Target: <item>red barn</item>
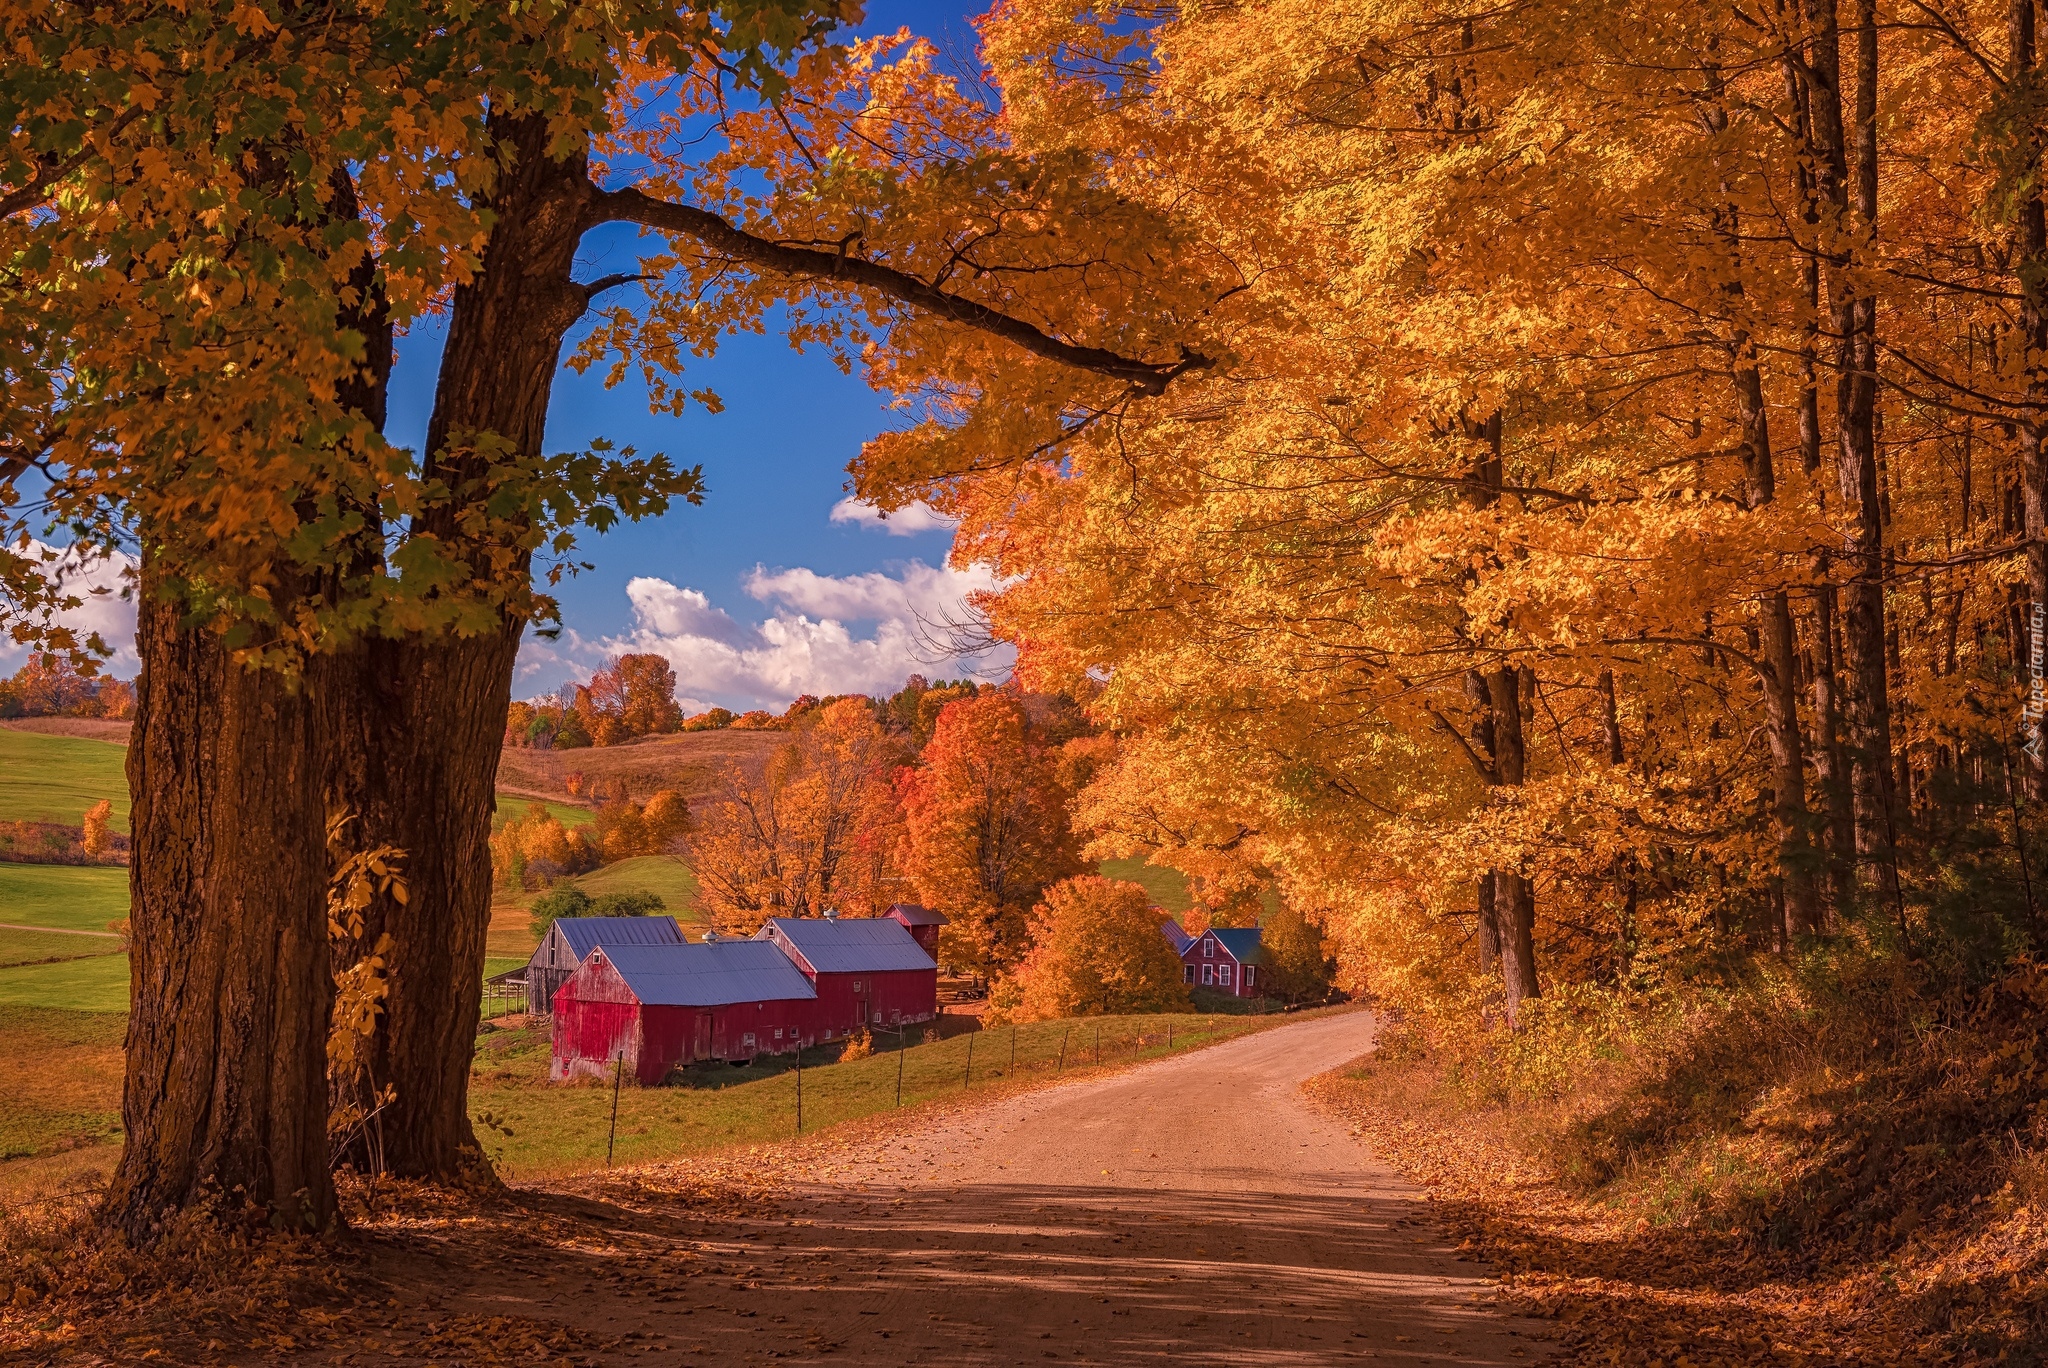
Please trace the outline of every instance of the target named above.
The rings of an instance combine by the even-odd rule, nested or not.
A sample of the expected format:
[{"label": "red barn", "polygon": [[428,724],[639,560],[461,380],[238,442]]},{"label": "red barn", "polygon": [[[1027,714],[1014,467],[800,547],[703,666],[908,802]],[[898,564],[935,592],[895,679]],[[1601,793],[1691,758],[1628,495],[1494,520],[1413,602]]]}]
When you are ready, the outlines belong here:
[{"label": "red barn", "polygon": [[941,912],[916,904],[898,903],[889,907],[882,915],[903,925],[922,949],[936,961],[939,941],[939,930],[948,920]]},{"label": "red barn", "polygon": [[781,1053],[815,1041],[817,994],[810,981],[777,947],[752,940],[650,945],[601,945],[593,949],[554,996],[552,1079],[562,1082],[581,1075],[609,1078],[618,1062],[643,1085],[658,1085],[674,1067],[704,1059],[748,1060],[759,1054]]},{"label": "red barn", "polygon": [[902,923],[889,918],[845,919],[829,916],[822,918],[773,918],[757,933],[756,942],[770,942],[786,953],[817,991],[815,1022],[826,1040],[849,1033],[863,1024],[886,1027],[933,1019],[937,1014],[937,967],[934,958],[921,947]]},{"label": "red barn", "polygon": [[[1238,997],[1259,996],[1258,982],[1263,959],[1259,927],[1246,928],[1211,928],[1189,942],[1181,952],[1185,982],[1190,985],[1221,990]],[[1177,924],[1170,923],[1173,930],[1179,930]]]}]

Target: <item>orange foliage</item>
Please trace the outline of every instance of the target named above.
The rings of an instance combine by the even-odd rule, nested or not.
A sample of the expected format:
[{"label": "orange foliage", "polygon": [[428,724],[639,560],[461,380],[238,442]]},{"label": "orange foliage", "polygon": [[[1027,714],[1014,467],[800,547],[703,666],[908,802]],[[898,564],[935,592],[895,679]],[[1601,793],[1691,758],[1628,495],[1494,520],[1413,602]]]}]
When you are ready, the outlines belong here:
[{"label": "orange foliage", "polygon": [[1079,871],[1081,864],[1066,816],[1070,795],[1058,782],[1055,757],[1032,734],[1023,708],[1012,694],[992,691],[948,702],[940,712],[917,769],[906,772],[897,786],[904,816],[903,867],[924,903],[944,910],[949,919],[942,944],[947,961],[987,978],[1014,967],[1030,947],[1026,915],[1050,884]]}]

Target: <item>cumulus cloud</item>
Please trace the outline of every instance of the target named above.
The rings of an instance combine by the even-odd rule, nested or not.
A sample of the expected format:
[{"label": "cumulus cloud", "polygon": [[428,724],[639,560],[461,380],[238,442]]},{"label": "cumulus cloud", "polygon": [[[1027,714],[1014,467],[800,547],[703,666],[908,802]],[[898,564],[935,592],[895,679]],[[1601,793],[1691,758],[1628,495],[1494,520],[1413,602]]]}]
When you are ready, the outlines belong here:
[{"label": "cumulus cloud", "polygon": [[[81,556],[74,550],[31,541],[32,554],[54,556],[41,570],[45,577],[59,583],[66,592],[83,600],[79,607],[57,614],[58,621],[83,635],[96,632],[114,653],[103,668],[118,676],[132,676],[140,667],[135,645],[136,615],[133,599],[125,595],[135,563],[131,556],[118,552],[106,558]],[[13,643],[0,633],[0,672],[12,673],[25,663],[31,648]]]},{"label": "cumulus cloud", "polygon": [[954,521],[940,514],[922,501],[917,501],[886,516],[873,504],[848,495],[834,505],[830,513],[832,523],[851,524],[883,531],[893,536],[911,536],[934,531],[952,531],[956,525]]},{"label": "cumulus cloud", "polygon": [[743,583],[746,593],[772,610],[759,625],[743,623],[715,605],[701,591],[652,577],[636,577],[626,586],[635,624],[627,633],[591,642],[567,632],[556,642],[529,641],[522,655],[521,674],[537,683],[573,669],[583,675],[604,656],[628,652],[659,653],[677,670],[679,701],[691,712],[710,706],[781,709],[796,695],[894,691],[910,673],[1001,675],[1014,659],[1009,647],[962,653],[954,648],[950,626],[971,620],[966,596],[996,583],[988,569],[953,570],[912,561],[896,574],[823,575],[809,569],[753,570]]}]

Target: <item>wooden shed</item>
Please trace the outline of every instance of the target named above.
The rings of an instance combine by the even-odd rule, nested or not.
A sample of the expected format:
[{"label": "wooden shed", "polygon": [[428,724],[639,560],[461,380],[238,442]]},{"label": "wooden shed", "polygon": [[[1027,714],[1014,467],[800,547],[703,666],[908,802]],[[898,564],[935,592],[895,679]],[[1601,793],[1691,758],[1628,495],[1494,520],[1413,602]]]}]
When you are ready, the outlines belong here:
[{"label": "wooden shed", "polygon": [[898,903],[890,906],[882,915],[903,925],[920,947],[936,962],[938,950],[940,928],[949,921],[943,914],[933,909],[917,904]]},{"label": "wooden shed", "polygon": [[900,921],[890,918],[773,918],[756,934],[756,941],[772,943],[785,952],[816,990],[816,1023],[824,1039],[840,1038],[866,1024],[887,1029],[937,1016],[937,964]]},{"label": "wooden shed", "polygon": [[644,1085],[659,1084],[674,1067],[706,1059],[746,1061],[760,1054],[782,1053],[816,1041],[816,993],[811,983],[776,946],[754,940],[692,943],[604,945],[596,947],[554,996],[552,1078],[561,1082],[580,1076],[610,1077],[615,1066]]},{"label": "wooden shed", "polygon": [[524,975],[529,1013],[547,1014],[555,994],[594,948],[600,945],[634,945],[683,944],[685,939],[673,916],[562,918],[555,921],[530,958]]}]

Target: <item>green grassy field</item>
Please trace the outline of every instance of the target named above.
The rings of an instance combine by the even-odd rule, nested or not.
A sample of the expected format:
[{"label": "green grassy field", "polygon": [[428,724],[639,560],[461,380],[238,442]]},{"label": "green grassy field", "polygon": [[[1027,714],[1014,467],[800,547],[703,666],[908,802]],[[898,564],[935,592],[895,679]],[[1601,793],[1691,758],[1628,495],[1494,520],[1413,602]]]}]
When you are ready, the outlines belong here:
[{"label": "green grassy field", "polygon": [[116,954],[122,949],[119,939],[59,932],[25,931],[0,928],[0,968]]},{"label": "green grassy field", "polygon": [[1102,861],[1099,868],[1104,877],[1137,883],[1144,887],[1158,905],[1173,913],[1185,913],[1191,906],[1187,877],[1178,870],[1150,864],[1140,859]]},{"label": "green grassy field", "polygon": [[120,1018],[76,1011],[34,1010],[0,1004],[0,1087],[10,1104],[0,1108],[0,1160],[11,1160],[115,1141],[119,1136],[119,1093],[122,1070],[121,1046],[125,1024]]},{"label": "green grassy field", "polygon": [[636,857],[622,860],[577,877],[573,882],[593,898],[609,893],[633,891],[652,891],[664,899],[668,911],[685,923],[694,921],[698,884],[694,874],[682,860],[674,856],[657,855]]},{"label": "green grassy field", "polygon": [[112,801],[115,828],[127,831],[130,811],[129,794],[125,771],[125,748],[117,743],[0,728],[0,771],[9,777],[0,788],[0,821],[45,821],[77,826],[86,809],[104,798]]},{"label": "green grassy field", "polygon": [[0,969],[0,1007],[13,1007],[66,1010],[74,1012],[126,1015],[129,999],[128,955],[120,953],[49,964],[22,965]]},{"label": "green grassy field", "polygon": [[0,863],[0,923],[78,930],[106,931],[109,923],[127,916],[129,906],[128,869],[116,866],[82,866]]},{"label": "green grassy field", "polygon": [[[966,1032],[926,1045],[913,1030],[901,1062],[904,1106],[961,1093],[967,1085],[969,1040],[973,1040],[972,1087],[990,1087],[1030,1079],[1045,1079],[1094,1067],[1100,1029],[1102,1064],[1111,1065],[1176,1053],[1297,1018],[1163,1015],[1036,1023],[1016,1028],[1013,1066],[1011,1028]],[[611,1089],[594,1081],[565,1086],[548,1083],[549,1038],[546,1026],[486,1032],[480,1039],[470,1093],[472,1114],[496,1124],[477,1128],[487,1150],[508,1178],[530,1177],[588,1169],[603,1164],[612,1103]],[[616,1163],[646,1162],[789,1138],[795,1131],[795,1077],[792,1057],[764,1058],[752,1067],[706,1064],[681,1071],[667,1087],[623,1087],[618,1100]],[[894,1109],[899,1063],[893,1036],[877,1036],[875,1055],[865,1060],[832,1064],[838,1046],[806,1051],[803,1083],[805,1132]]]},{"label": "green grassy field", "polygon": [[530,804],[540,801],[548,812],[566,827],[573,828],[589,824],[595,821],[595,812],[588,808],[501,792],[495,795],[494,830],[512,817],[523,815]]}]

